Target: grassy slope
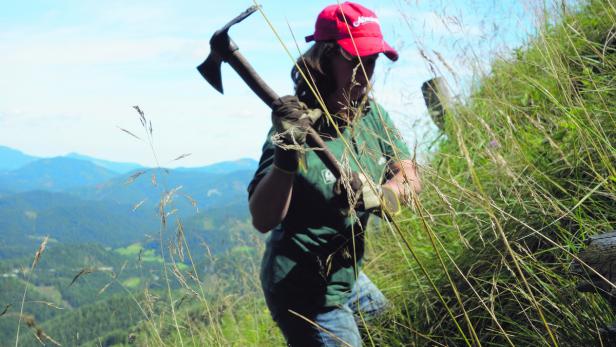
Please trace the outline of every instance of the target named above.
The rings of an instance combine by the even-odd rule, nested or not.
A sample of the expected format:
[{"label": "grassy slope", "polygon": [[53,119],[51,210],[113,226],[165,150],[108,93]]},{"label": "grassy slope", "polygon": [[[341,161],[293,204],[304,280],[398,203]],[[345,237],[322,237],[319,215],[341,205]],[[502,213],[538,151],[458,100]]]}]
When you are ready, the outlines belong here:
[{"label": "grassy slope", "polygon": [[[375,254],[385,254],[377,273],[384,288],[399,284],[389,292],[395,299],[397,324],[380,331],[390,345],[415,343],[431,344],[430,339],[452,345],[540,345],[553,344],[577,346],[598,344],[597,329],[614,318],[599,296],[579,294],[575,288],[575,280],[568,273],[569,264],[587,236],[613,230],[616,225],[616,149],[616,40],[607,41],[616,19],[616,8],[607,1],[593,1],[579,13],[545,30],[524,49],[517,50],[514,60],[495,62],[491,75],[481,81],[466,106],[455,108],[448,117],[446,136],[424,177],[427,188],[415,210],[402,225],[403,234],[409,239],[442,297],[438,296],[415,261],[404,264],[404,257],[413,258],[409,250],[402,247],[399,252],[388,252],[399,239],[384,238],[373,240]],[[400,264],[392,268],[386,264]]]},{"label": "grassy slope", "polygon": [[[593,1],[581,11],[545,28],[525,47],[515,52],[515,58],[494,62],[491,75],[480,80],[466,105],[454,107],[448,116],[444,140],[423,172],[425,189],[420,198],[398,221],[400,229],[385,229],[370,235],[365,270],[392,301],[392,309],[382,323],[373,324],[365,341],[366,345],[385,346],[430,345],[506,345],[535,346],[552,344],[578,346],[597,344],[598,328],[615,318],[602,298],[576,291],[575,280],[568,273],[569,264],[587,236],[615,229],[616,223],[616,151],[614,147],[616,139],[616,39],[608,40],[612,24],[616,22],[616,5],[607,1]],[[178,312],[178,329],[169,316],[160,318],[161,328],[142,331],[137,340],[142,345],[257,345],[261,346],[282,345],[280,334],[274,326],[261,299],[256,266],[246,267],[259,261],[237,258],[238,273],[219,282],[221,287],[242,280],[243,291],[216,291],[214,299],[198,300]]]}]

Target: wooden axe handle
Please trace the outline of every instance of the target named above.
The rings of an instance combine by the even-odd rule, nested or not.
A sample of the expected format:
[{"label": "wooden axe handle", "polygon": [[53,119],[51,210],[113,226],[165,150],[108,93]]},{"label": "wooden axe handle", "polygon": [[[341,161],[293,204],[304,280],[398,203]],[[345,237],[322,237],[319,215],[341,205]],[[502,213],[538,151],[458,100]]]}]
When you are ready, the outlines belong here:
[{"label": "wooden axe handle", "polygon": [[271,108],[272,103],[279,98],[279,97],[258,74],[246,59],[240,52],[239,50],[235,50],[227,57],[227,61],[239,75],[250,88],[267,106]]},{"label": "wooden axe handle", "polygon": [[[267,106],[271,108],[273,102],[279,98],[279,97],[264,81],[240,52],[239,50],[235,50],[228,56],[227,61],[240,76],[250,88]],[[315,149],[316,154],[337,179],[341,176],[341,170],[337,160],[329,150],[325,143],[315,130],[311,127],[307,135],[307,143],[310,147]]]}]

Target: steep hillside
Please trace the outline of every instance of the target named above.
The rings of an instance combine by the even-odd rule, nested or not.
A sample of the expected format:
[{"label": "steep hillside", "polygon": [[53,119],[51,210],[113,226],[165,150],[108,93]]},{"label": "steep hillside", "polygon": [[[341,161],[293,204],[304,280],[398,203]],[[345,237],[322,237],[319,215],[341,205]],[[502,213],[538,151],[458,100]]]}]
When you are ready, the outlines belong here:
[{"label": "steep hillside", "polygon": [[247,203],[247,195],[246,188],[255,171],[247,170],[219,173],[200,172],[194,169],[186,170],[144,169],[120,176],[96,185],[72,190],[71,193],[84,199],[112,201],[117,203],[134,205],[143,202],[141,206],[145,208],[153,208],[157,206],[166,192],[174,191],[172,205],[180,215],[191,215],[200,210],[215,206],[220,207]]},{"label": "steep hillside", "polygon": [[142,240],[146,233],[152,234],[158,230],[158,219],[153,211],[132,211],[131,205],[122,205],[110,202],[85,201],[66,194],[38,191],[5,196],[0,199],[0,231],[2,235],[0,239],[0,259],[29,254],[36,248],[44,236],[49,236],[52,240],[65,244],[73,244],[97,242],[103,245],[115,247]]},{"label": "steep hillside", "polygon": [[96,165],[104,168],[114,172],[118,174],[122,174],[142,168],[142,166],[136,163],[118,162],[100,159],[84,155],[77,153],[69,153],[64,157],[75,159],[87,161],[91,162]]},{"label": "steep hillside", "polygon": [[188,170],[201,172],[219,174],[223,174],[230,173],[236,171],[253,171],[257,169],[258,162],[252,159],[246,158],[232,161],[226,161],[213,164],[201,167],[185,168],[178,168],[174,170],[183,171]]},{"label": "steep hillside", "polygon": [[480,80],[465,106],[457,105],[447,114],[445,135],[430,165],[423,170],[426,189],[401,221],[399,230],[379,235],[372,242],[373,255],[383,255],[369,270],[396,305],[394,319],[401,324],[375,330],[386,345],[409,344],[431,345],[437,342],[445,345],[596,346],[609,343],[600,339],[598,330],[615,320],[606,302],[599,296],[580,293],[576,290],[577,279],[569,271],[569,265],[588,236],[616,229],[616,41],[614,34],[616,7],[613,1],[590,1],[580,5],[580,13],[570,12],[562,19],[551,19],[528,45],[515,51],[511,59],[495,61],[490,75]]}]

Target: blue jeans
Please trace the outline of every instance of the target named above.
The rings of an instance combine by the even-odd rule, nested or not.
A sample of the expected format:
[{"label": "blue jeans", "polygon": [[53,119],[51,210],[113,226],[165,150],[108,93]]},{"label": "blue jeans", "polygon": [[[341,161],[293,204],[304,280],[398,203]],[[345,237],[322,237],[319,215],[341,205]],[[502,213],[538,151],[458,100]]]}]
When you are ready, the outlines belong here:
[{"label": "blue jeans", "polygon": [[[325,312],[313,314],[303,314],[304,319],[286,309],[278,309],[272,312],[272,316],[282,331],[289,346],[294,347],[312,347],[347,346],[358,347],[362,345],[360,332],[358,326],[382,313],[388,305],[386,298],[364,273],[360,272],[349,298],[344,305]],[[266,300],[271,311],[276,306],[271,304],[277,299],[266,293]]]}]

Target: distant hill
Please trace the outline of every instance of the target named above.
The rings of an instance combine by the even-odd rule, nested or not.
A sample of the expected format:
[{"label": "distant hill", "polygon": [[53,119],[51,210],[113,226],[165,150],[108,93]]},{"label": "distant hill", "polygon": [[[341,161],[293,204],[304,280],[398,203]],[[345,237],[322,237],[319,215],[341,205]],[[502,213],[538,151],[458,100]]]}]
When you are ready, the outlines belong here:
[{"label": "distant hill", "polygon": [[40,159],[29,163],[18,169],[0,174],[0,191],[4,190],[16,192],[21,192],[35,190],[60,191],[76,187],[96,184],[108,180],[117,175],[116,173],[87,161],[63,157],[58,157],[47,159]]},{"label": "distant hill", "polygon": [[[193,171],[222,174],[235,171],[254,170],[257,168],[258,162],[250,158],[242,158],[236,160],[224,161],[199,167],[180,167],[173,170],[180,171]],[[16,170],[32,162],[43,159],[56,159],[54,158],[44,158],[28,155],[16,149],[0,145],[0,172]],[[72,152],[63,156],[57,156],[61,158],[76,159],[89,162],[98,166],[119,174],[123,174],[140,169],[144,168],[142,165],[130,162],[119,162],[102,159],[78,153]]]},{"label": "distant hill", "polygon": [[[203,172],[193,169],[175,170],[157,169],[146,169],[119,176],[102,183],[70,190],[71,193],[81,198],[89,200],[108,200],[122,204],[137,204],[143,201],[142,208],[152,208],[158,204],[165,189],[169,190],[178,189],[173,200],[172,208],[177,208],[179,213],[185,215],[191,215],[197,212],[197,208],[202,209],[215,206],[224,207],[228,205],[245,204],[247,200],[246,188],[254,173],[254,170],[235,171],[223,174]],[[196,202],[196,206],[192,206],[192,202]]]},{"label": "distant hill", "polygon": [[[248,209],[247,202],[243,202],[220,207],[215,207],[204,209],[197,214],[183,219],[184,234],[194,259],[200,259],[209,254],[220,254],[238,245],[245,245],[246,242],[250,243],[249,236],[258,234],[253,227],[250,221],[250,215]],[[157,248],[159,244],[151,243],[148,247]]]},{"label": "distant hill", "polygon": [[25,165],[38,159],[38,158],[25,154],[20,151],[4,146],[0,146],[0,171],[8,171],[16,169],[21,167]]},{"label": "distant hill", "polygon": [[159,222],[154,213],[150,211],[133,211],[129,205],[122,205],[108,201],[86,201],[67,194],[38,191],[34,191],[7,196],[0,199],[0,259],[19,256],[25,252],[32,253],[41,241],[44,236],[49,235],[52,240],[65,244],[98,243],[107,246],[116,247],[143,240],[146,233],[152,234],[158,231]]},{"label": "distant hill", "polygon": [[248,158],[245,158],[236,160],[232,161],[225,161],[201,167],[185,168],[178,168],[174,170],[181,171],[195,171],[207,173],[222,174],[228,173],[236,171],[255,171],[258,165],[258,162],[252,159]]},{"label": "distant hill", "polygon": [[96,158],[84,155],[77,153],[69,153],[64,157],[69,158],[83,160],[88,161],[96,165],[107,169],[115,172],[119,174],[122,174],[142,168],[142,166],[135,163],[110,161]]},{"label": "distant hill", "polygon": [[[18,150],[4,146],[0,146],[0,171],[10,171],[18,169],[32,162],[43,159],[52,159],[50,158],[44,158],[28,155]],[[77,159],[89,162],[114,172],[118,174],[122,174],[143,167],[140,164],[127,162],[118,162],[101,159],[73,152],[61,157],[72,159]]]},{"label": "distant hill", "polygon": [[[6,196],[0,199],[0,259],[5,259],[30,255],[35,251],[44,236],[50,236],[50,243],[77,245],[85,243],[97,243],[104,246],[119,247],[141,241],[150,248],[159,248],[159,242],[157,236],[161,226],[158,212],[151,206],[143,206],[133,211],[133,206],[106,200],[96,201],[87,201],[68,194],[39,191],[33,191]],[[253,232],[249,217],[247,202],[242,199],[238,201],[230,201],[219,207],[215,205],[207,208],[201,208],[197,214],[194,208],[186,206],[183,213],[174,213],[182,218],[185,236],[189,244],[198,247],[204,241],[213,253],[220,253],[239,240],[230,240],[231,231],[235,235],[241,235],[245,232]],[[168,216],[169,237],[173,236],[177,227],[174,216]]]},{"label": "distant hill", "polygon": [[[238,223],[245,224],[249,220],[246,188],[255,170],[225,171],[257,165],[255,161],[247,160],[220,163],[202,168],[174,170],[160,169],[142,169],[121,175],[85,160],[65,157],[36,160],[18,169],[0,174],[0,259],[13,257],[36,248],[45,234],[62,243],[76,244],[90,242],[116,247],[143,240],[145,234],[157,234],[160,223],[157,209],[165,190],[176,190],[166,210],[183,218],[190,230],[189,243],[205,241],[213,248],[225,248],[226,238],[224,231],[237,227]],[[249,222],[246,229],[251,229]]]}]

